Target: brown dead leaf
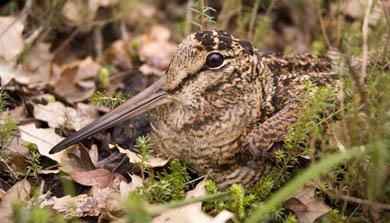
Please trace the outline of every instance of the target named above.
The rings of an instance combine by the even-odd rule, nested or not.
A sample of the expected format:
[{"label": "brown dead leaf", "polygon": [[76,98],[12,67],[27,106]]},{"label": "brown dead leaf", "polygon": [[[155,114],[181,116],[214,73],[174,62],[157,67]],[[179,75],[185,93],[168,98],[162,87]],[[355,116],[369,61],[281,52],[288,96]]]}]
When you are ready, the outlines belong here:
[{"label": "brown dead leaf", "polygon": [[58,101],[54,102],[51,102],[46,105],[36,104],[34,106],[34,117],[39,120],[46,121],[48,124],[50,128],[57,128],[64,124],[66,120],[65,111],[65,105],[62,103]]},{"label": "brown dead leaf", "polygon": [[0,114],[0,124],[3,124],[3,120],[7,118],[11,118],[18,122],[22,121],[22,120],[26,119],[27,115],[27,112],[24,106],[18,106],[11,110],[8,110]]},{"label": "brown dead leaf", "polygon": [[129,41],[122,40],[118,40],[114,42],[113,42],[107,50],[105,50],[104,55],[99,61],[111,64],[115,67],[117,67],[123,70],[129,70],[132,68],[131,57],[128,51],[128,47],[129,47],[127,43]]},{"label": "brown dead leaf", "polygon": [[93,170],[96,169],[96,168],[90,156],[90,154],[88,150],[84,147],[83,146],[75,145],[63,151],[63,154],[61,158],[61,165],[60,169],[66,173],[70,173],[76,171],[80,171],[80,172]]},{"label": "brown dead leaf", "polygon": [[24,42],[22,36],[22,34],[24,27],[23,23],[16,17],[0,17],[0,58],[7,62],[16,61],[17,56],[21,53],[24,47]]},{"label": "brown dead leaf", "polygon": [[87,104],[81,103],[77,103],[77,107],[76,110],[74,109],[67,108],[66,113],[66,118],[67,116],[69,122],[69,126],[68,127],[77,131],[79,130],[99,117],[98,111],[96,110],[94,106]]},{"label": "brown dead leaf", "polygon": [[56,66],[54,70],[56,76],[58,77],[56,85],[54,91],[59,95],[63,97],[70,103],[80,102],[86,100],[92,95],[96,88],[94,80],[101,68],[100,64],[97,63],[92,60],[91,57],[89,57],[81,61],[76,61],[72,63],[64,65],[60,67]]},{"label": "brown dead leaf", "polygon": [[52,68],[51,61],[53,60],[54,56],[50,51],[51,44],[40,42],[35,44],[29,53],[27,59],[23,63],[23,67],[27,74],[29,79],[28,88],[41,89],[47,85],[53,85],[54,80],[51,72]]},{"label": "brown dead leaf", "polygon": [[145,76],[152,75],[162,76],[166,73],[165,72],[164,70],[161,70],[146,63],[144,64],[139,67],[139,71],[143,72],[141,73],[145,75],[147,75]]},{"label": "brown dead leaf", "polygon": [[25,168],[29,165],[26,161],[26,156],[30,153],[25,145],[25,141],[19,138],[15,137],[16,138],[13,138],[10,144],[2,147],[2,153],[6,154],[6,156],[10,158],[8,165],[12,170],[10,170],[7,168],[3,169],[3,171],[13,171],[12,175],[20,174],[24,174],[25,172]]},{"label": "brown dead leaf", "polygon": [[46,43],[41,42],[36,44],[29,53],[27,59],[21,65],[17,65],[16,62],[10,62],[8,63],[0,60],[0,74],[2,86],[6,86],[11,80],[15,80],[18,84],[26,85],[27,87],[36,91],[42,89],[48,85],[53,85],[54,80],[51,71],[51,61],[53,58],[53,54],[49,52],[50,45]]},{"label": "brown dead leaf", "polygon": [[[202,223],[209,222],[218,223],[222,223],[226,222],[234,217],[234,214],[228,211],[223,211],[214,218],[202,212],[202,202],[192,204],[188,205],[178,208],[167,211],[152,220],[153,223],[174,223],[178,222],[185,223]],[[194,190],[187,192],[186,199],[199,197],[206,195],[206,191],[204,185],[204,180],[198,184]]]},{"label": "brown dead leaf", "polygon": [[94,144],[90,147],[92,148],[88,150],[89,155],[92,163],[93,163],[93,164],[95,167],[98,162],[98,156],[99,156],[98,152],[98,148],[96,144]]},{"label": "brown dead leaf", "polygon": [[98,186],[99,188],[103,188],[108,186],[108,185],[112,183],[113,179],[113,174],[111,171],[104,169],[96,169],[94,170],[86,171],[80,172],[82,171],[73,171],[69,173],[72,180],[82,185],[89,186]]},{"label": "brown dead leaf", "polygon": [[152,23],[153,18],[155,18],[157,11],[156,6],[147,2],[143,1],[141,1],[138,3],[133,5],[134,9],[125,14],[124,20],[127,26],[132,27],[148,27],[153,24]]},{"label": "brown dead leaf", "polygon": [[[125,149],[116,144],[116,145],[109,144],[109,148],[112,149],[116,148],[118,149],[120,153],[122,153],[126,154],[129,159],[130,162],[133,163],[137,163],[141,162],[141,159],[138,154],[135,153],[127,149]],[[144,162],[145,164],[146,165],[153,168],[157,167],[161,167],[166,165],[168,161],[167,159],[163,159],[159,157],[154,157]]]},{"label": "brown dead leaf", "polygon": [[137,175],[134,175],[130,174],[131,179],[132,179],[131,183],[129,183],[122,181],[120,183],[120,190],[121,198],[122,200],[126,199],[130,192],[134,191],[138,188],[136,187],[141,187],[143,186],[143,182],[142,178]]},{"label": "brown dead leaf", "polygon": [[6,192],[2,189],[0,189],[0,202],[4,194],[5,196]]},{"label": "brown dead leaf", "polygon": [[157,26],[153,26],[150,32],[142,37],[140,46],[139,51],[139,56],[141,61],[145,62],[150,65],[161,70],[166,70],[168,67],[170,61],[176,50],[176,44],[169,42],[170,32],[165,26],[159,25],[155,25]]},{"label": "brown dead leaf", "polygon": [[316,190],[315,184],[311,184],[306,186],[298,191],[289,199],[284,203],[284,207],[291,210],[295,212],[298,218],[299,222],[306,223],[313,223],[317,218],[330,211],[332,209],[324,203],[323,199],[315,195],[315,188]]},{"label": "brown dead leaf", "polygon": [[62,13],[65,19],[65,22],[70,26],[78,26],[83,32],[89,31],[92,26],[91,22],[95,17],[97,11],[99,7],[106,7],[118,3],[118,0],[90,0],[87,2],[85,1],[71,0],[67,1],[63,8]]},{"label": "brown dead leaf", "polygon": [[12,222],[9,218],[12,213],[12,203],[17,200],[20,200],[25,201],[28,196],[31,192],[31,186],[29,182],[25,179],[23,180],[18,182],[9,189],[2,197],[0,204],[0,216],[1,222],[5,223]]},{"label": "brown dead leaf", "polygon": [[53,146],[64,139],[64,137],[62,137],[56,134],[54,129],[50,128],[45,129],[41,128],[36,128],[36,127],[34,123],[29,123],[31,124],[22,125],[18,126],[21,136],[20,136],[24,141],[29,142],[36,144],[41,155],[43,155],[52,159],[53,160],[58,161],[56,162],[61,163],[61,158],[63,154],[63,151],[53,154],[49,154],[49,152]]},{"label": "brown dead leaf", "polygon": [[63,103],[56,101],[58,102],[51,102],[46,105],[36,104],[34,107],[34,117],[37,119],[48,122],[49,127],[53,128],[57,128],[61,126],[65,126],[66,127],[77,131],[88,124],[94,120],[98,118],[98,113],[94,106],[89,105],[81,103],[77,103],[77,108],[75,109],[71,107],[66,107]]},{"label": "brown dead leaf", "polygon": [[9,85],[12,81],[13,80],[17,81],[18,83],[25,84],[29,83],[29,79],[28,75],[23,69],[21,65],[17,65],[13,63],[0,60],[0,70],[1,86],[3,87]]},{"label": "brown dead leaf", "polygon": [[[126,187],[126,191],[129,188],[137,188],[130,185],[134,182],[126,183],[124,177],[120,175],[116,175],[114,179],[110,185],[104,188],[100,188],[97,186],[92,187],[88,194],[84,194],[73,197],[67,196],[60,198],[53,197],[49,199],[42,202],[41,206],[49,206],[54,210],[63,214],[68,219],[76,216],[80,217],[87,216],[99,216],[102,212],[107,210],[111,212],[120,210],[123,206],[121,202],[121,188]],[[130,184],[126,186],[121,186],[121,184]]]}]

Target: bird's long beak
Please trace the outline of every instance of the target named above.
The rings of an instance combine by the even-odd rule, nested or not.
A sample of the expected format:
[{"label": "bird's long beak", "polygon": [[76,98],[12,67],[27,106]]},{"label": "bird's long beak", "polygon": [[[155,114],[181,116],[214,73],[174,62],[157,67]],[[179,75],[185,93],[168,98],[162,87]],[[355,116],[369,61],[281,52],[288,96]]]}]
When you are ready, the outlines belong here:
[{"label": "bird's long beak", "polygon": [[86,138],[101,130],[109,128],[121,122],[129,119],[148,110],[170,102],[168,95],[164,89],[164,87],[166,80],[165,76],[146,89],[118,107],[94,121],[75,133],[62,141],[56,145],[51,149],[49,153],[51,154],[59,152],[71,145],[77,143]]}]

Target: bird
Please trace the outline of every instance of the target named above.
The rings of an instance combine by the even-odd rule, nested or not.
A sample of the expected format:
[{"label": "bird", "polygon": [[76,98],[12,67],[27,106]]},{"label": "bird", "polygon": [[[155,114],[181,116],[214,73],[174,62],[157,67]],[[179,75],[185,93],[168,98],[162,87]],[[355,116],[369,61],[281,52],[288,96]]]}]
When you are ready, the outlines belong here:
[{"label": "bird", "polygon": [[223,30],[201,30],[191,34],[180,43],[170,62],[165,75],[159,80],[123,104],[89,124],[53,147],[49,153],[53,154],[62,150],[101,130],[106,129],[155,107],[155,117],[151,124],[150,137],[154,150],[167,156],[186,161],[187,165],[200,174],[205,174],[211,171],[211,175],[220,189],[227,189],[231,184],[239,183],[246,187],[252,185],[273,168],[273,162],[270,155],[274,144],[285,141],[289,126],[296,124],[299,111],[299,98],[308,81],[318,86],[333,84],[339,77],[332,70],[332,60],[326,56],[317,56],[306,53],[298,54],[263,53],[256,49],[250,42],[237,38]]}]

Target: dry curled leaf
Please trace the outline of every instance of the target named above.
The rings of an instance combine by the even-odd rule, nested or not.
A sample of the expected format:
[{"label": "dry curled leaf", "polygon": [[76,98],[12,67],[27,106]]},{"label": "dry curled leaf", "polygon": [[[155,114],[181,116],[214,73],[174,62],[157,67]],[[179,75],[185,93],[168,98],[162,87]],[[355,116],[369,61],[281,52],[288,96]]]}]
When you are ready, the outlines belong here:
[{"label": "dry curled leaf", "polygon": [[75,145],[70,147],[63,151],[63,154],[61,158],[61,165],[60,169],[66,173],[70,173],[76,171],[80,171],[82,172],[96,169],[96,168],[90,156],[89,150],[82,146]]},{"label": "dry curled leaf", "polygon": [[9,218],[12,213],[12,203],[16,201],[16,200],[20,200],[25,201],[28,196],[31,192],[31,186],[27,179],[18,182],[14,185],[1,197],[0,208],[0,216],[1,222],[5,223],[12,222]]},{"label": "dry curled leaf", "polygon": [[[155,223],[175,223],[179,222],[184,223],[204,223],[208,222],[217,223],[222,223],[226,222],[234,217],[234,214],[228,211],[222,211],[216,216],[214,218],[202,212],[202,203],[198,202],[178,208],[173,209],[163,213],[159,216],[154,218],[152,222]],[[204,186],[204,180],[196,186],[194,190],[189,191],[186,195],[186,199],[199,197],[206,195],[206,190]]]},{"label": "dry curled leaf", "polygon": [[[109,148],[112,149],[116,148],[118,149],[120,153],[122,153],[126,154],[129,159],[130,162],[133,163],[140,163],[141,161],[141,159],[139,155],[127,149],[125,149],[116,144],[116,145],[109,144]],[[157,167],[161,167],[166,165],[168,161],[167,159],[163,159],[159,157],[154,157],[145,161],[144,160],[144,164],[148,166],[153,168]]]},{"label": "dry curled leaf", "polygon": [[64,137],[62,137],[56,134],[54,129],[50,128],[45,129],[41,128],[36,128],[35,124],[33,123],[29,123],[31,124],[22,125],[18,126],[21,134],[21,136],[20,136],[24,141],[33,143],[37,145],[40,154],[50,158],[53,160],[57,161],[59,163],[61,162],[61,158],[63,154],[63,151],[53,154],[49,154],[49,152],[53,146],[64,139]]},{"label": "dry curled leaf", "polygon": [[36,104],[34,108],[34,117],[37,119],[48,122],[49,127],[53,128],[57,128],[63,126],[67,128],[72,129],[77,131],[91,122],[98,118],[98,113],[94,106],[89,105],[81,103],[77,103],[77,108],[75,109],[71,107],[66,107],[63,103],[56,101],[58,102],[51,102],[46,105]]},{"label": "dry curled leaf", "polygon": [[80,102],[86,100],[92,95],[96,88],[95,83],[95,78],[101,68],[100,64],[97,63],[92,60],[90,56],[84,60],[72,62],[72,63],[61,66],[62,67],[55,66],[55,74],[58,78],[57,82],[54,89],[57,94],[64,98],[70,103]]},{"label": "dry curled leaf", "polygon": [[[75,197],[67,196],[61,198],[53,197],[49,199],[42,202],[41,206],[45,206],[50,207],[54,210],[63,214],[68,219],[76,216],[80,217],[87,216],[99,216],[103,212],[107,210],[111,212],[120,210],[123,206],[121,200],[122,188],[126,188],[127,193],[129,188],[137,188],[130,185],[134,182],[127,183],[122,175],[116,175],[114,179],[110,185],[104,188],[100,188],[97,186],[92,187],[88,194],[82,194]],[[124,184],[129,184],[125,186]]]},{"label": "dry curled leaf", "polygon": [[108,185],[112,183],[113,179],[113,174],[111,171],[104,169],[94,169],[96,170],[84,171],[74,171],[70,172],[70,176],[72,180],[82,185],[89,186],[98,186],[99,188],[103,188],[108,186]]},{"label": "dry curled leaf", "polygon": [[289,199],[285,202],[284,207],[294,211],[298,218],[299,222],[304,223],[313,223],[317,218],[330,211],[332,209],[327,205],[326,205],[322,198],[315,195],[315,189],[316,189],[315,185],[309,185],[299,190]]},{"label": "dry curled leaf", "polygon": [[70,0],[65,3],[63,8],[62,13],[65,19],[65,22],[70,26],[77,26],[83,31],[89,31],[92,26],[91,22],[92,22],[95,17],[97,11],[99,7],[106,7],[117,3],[119,0],[94,0],[82,1],[74,0]]},{"label": "dry curled leaf", "polygon": [[21,53],[24,47],[24,42],[22,36],[22,34],[24,27],[23,23],[16,17],[0,17],[0,58],[8,62],[15,61],[17,56]]},{"label": "dry curled leaf", "polygon": [[169,42],[170,32],[167,28],[161,25],[157,25],[152,27],[151,31],[147,34],[142,37],[141,44],[139,50],[139,56],[141,61],[145,62],[151,66],[157,68],[161,70],[166,70],[168,67],[170,61],[176,50],[176,44]]}]

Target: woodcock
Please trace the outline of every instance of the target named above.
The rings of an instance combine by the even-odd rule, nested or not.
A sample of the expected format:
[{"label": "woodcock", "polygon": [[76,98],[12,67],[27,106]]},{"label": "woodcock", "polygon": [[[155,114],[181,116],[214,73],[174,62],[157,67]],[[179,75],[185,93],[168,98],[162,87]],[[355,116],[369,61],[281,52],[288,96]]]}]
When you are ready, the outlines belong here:
[{"label": "woodcock", "polygon": [[163,154],[179,159],[186,160],[188,165],[203,175],[210,169],[218,186],[223,189],[234,183],[240,183],[246,186],[253,184],[272,168],[272,162],[267,161],[267,153],[271,150],[274,143],[283,141],[289,126],[296,122],[298,109],[298,96],[308,80],[317,85],[323,85],[337,79],[337,75],[331,72],[331,60],[326,57],[320,57],[308,54],[290,55],[268,54],[257,52],[249,42],[236,38],[224,31],[212,30],[205,30],[190,35],[181,43],[171,61],[165,76],[148,88],[125,103],[91,123],[55,146],[50,152],[55,153],[93,134],[155,107],[156,117],[152,124],[151,139],[155,150]]}]

